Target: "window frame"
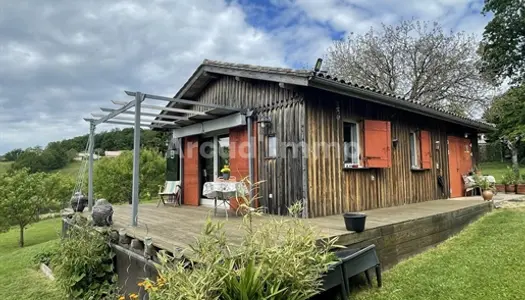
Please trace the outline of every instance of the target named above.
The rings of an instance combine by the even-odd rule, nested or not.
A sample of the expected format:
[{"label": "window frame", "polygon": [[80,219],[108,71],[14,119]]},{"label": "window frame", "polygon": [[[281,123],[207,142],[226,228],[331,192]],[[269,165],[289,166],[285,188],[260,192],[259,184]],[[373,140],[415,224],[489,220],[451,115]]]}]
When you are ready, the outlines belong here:
[{"label": "window frame", "polygon": [[[361,122],[355,119],[344,119],[342,123],[343,131],[343,163],[344,169],[350,169],[363,168],[363,163],[361,158],[362,156],[362,141],[361,132],[362,126]],[[357,161],[346,162],[346,157],[347,159],[346,151],[345,130],[345,124],[355,124],[355,135],[357,147],[357,152],[354,157],[355,157]],[[352,155],[350,153],[351,157],[352,159]]]},{"label": "window frame", "polygon": [[[418,130],[411,130],[409,136],[409,144],[410,164],[410,168],[413,170],[421,170],[422,168],[421,147],[421,142],[420,131]],[[416,164],[414,164],[414,159],[416,162]]]},{"label": "window frame", "polygon": [[[277,138],[275,134],[270,134],[266,136],[266,149],[265,154],[266,154],[265,158],[268,159],[273,159],[277,158],[278,154],[278,148],[277,144],[278,144]],[[275,142],[274,147],[275,152],[272,156],[271,146],[271,142],[269,142],[273,139]]]}]

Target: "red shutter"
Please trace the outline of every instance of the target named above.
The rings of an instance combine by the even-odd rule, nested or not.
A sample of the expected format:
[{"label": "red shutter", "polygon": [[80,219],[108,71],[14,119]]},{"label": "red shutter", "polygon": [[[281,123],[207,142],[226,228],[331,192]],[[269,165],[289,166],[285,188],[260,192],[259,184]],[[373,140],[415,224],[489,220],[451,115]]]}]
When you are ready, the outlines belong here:
[{"label": "red shutter", "polygon": [[364,166],[370,168],[388,168],[392,166],[391,155],[391,127],[390,122],[386,121],[366,120],[363,122],[364,128]]},{"label": "red shutter", "polygon": [[431,148],[432,150],[430,132],[428,131],[420,131],[420,139],[421,161],[421,165],[422,169],[431,169],[432,167],[432,155]]},{"label": "red shutter", "polygon": [[200,198],[199,171],[199,149],[198,138],[195,136],[190,136],[183,139],[184,144],[183,161],[184,165],[183,182],[183,193],[184,197],[183,202],[184,204],[189,205],[198,206]]}]

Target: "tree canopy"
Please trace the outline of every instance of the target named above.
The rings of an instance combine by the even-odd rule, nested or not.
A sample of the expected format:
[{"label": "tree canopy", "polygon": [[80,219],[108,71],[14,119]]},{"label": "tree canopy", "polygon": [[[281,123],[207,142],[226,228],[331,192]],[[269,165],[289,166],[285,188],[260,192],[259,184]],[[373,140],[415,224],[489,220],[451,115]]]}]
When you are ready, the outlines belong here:
[{"label": "tree canopy", "polygon": [[438,23],[430,23],[413,20],[405,20],[396,25],[384,25],[378,29],[372,28],[364,34],[352,34],[343,40],[336,41],[328,51],[327,56],[328,71],[339,78],[347,80],[383,91],[406,97],[427,104],[431,104],[461,114],[468,114],[470,108],[476,105],[480,107],[489,100],[485,93],[489,88],[488,82],[484,80],[479,71],[480,58],[477,53],[478,43],[474,37],[461,32],[445,32]]},{"label": "tree canopy", "polygon": [[491,13],[493,17],[486,26],[484,31],[481,51],[483,59],[483,63],[482,68],[483,72],[493,79],[500,82],[508,78],[512,83],[517,84],[525,83],[525,4],[523,0],[485,0],[485,4],[482,13],[486,15]]},{"label": "tree canopy", "polygon": [[[3,158],[8,161],[14,161],[12,168],[17,169],[28,168],[31,173],[38,172],[56,170],[62,168],[78,154],[86,151],[86,146],[88,139],[88,135],[82,135],[74,138],[51,142],[44,148],[38,146],[25,149],[15,149],[6,153]],[[104,153],[104,151],[129,150],[133,149],[133,128],[127,128],[122,130],[116,129],[107,132],[103,132],[95,135],[95,152],[100,155]],[[143,148],[155,149],[161,152],[165,152],[167,148],[166,143],[168,141],[170,133],[147,130],[141,130],[141,144]]]},{"label": "tree canopy", "polygon": [[520,144],[525,140],[525,85],[523,85],[518,87],[512,88],[502,95],[496,98],[490,108],[486,111],[485,115],[486,121],[496,124],[496,130],[492,137],[500,140],[508,147],[512,155],[513,168],[517,174],[519,171],[518,162],[518,152]]}]

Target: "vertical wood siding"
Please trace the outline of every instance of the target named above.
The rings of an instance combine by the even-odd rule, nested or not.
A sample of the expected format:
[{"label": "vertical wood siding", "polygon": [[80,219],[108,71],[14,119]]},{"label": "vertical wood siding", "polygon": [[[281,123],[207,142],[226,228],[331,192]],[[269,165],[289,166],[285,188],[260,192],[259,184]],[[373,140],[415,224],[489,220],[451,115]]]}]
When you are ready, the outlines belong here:
[{"label": "vertical wood siding", "polygon": [[263,129],[259,128],[257,140],[258,141],[257,152],[258,177],[260,181],[264,181],[260,186],[261,205],[267,208],[269,213],[278,214],[287,214],[287,207],[295,202],[303,199],[302,170],[302,164],[300,132],[304,116],[304,106],[302,102],[293,102],[285,105],[260,111],[259,113],[270,117],[272,121],[272,127],[268,129],[268,134],[275,135],[277,143],[277,156],[272,158],[268,158],[268,138]]},{"label": "vertical wood siding", "polygon": [[[447,123],[405,112],[384,106],[322,91],[310,89],[305,95],[307,128],[308,158],[308,186],[309,212],[312,217],[338,214],[348,211],[359,211],[377,208],[401,205],[448,197],[449,189],[448,177],[447,130]],[[391,138],[399,140],[397,147],[392,147],[392,168],[343,170],[343,119],[363,119],[391,121]],[[410,158],[409,137],[410,131],[417,128],[430,131],[432,162],[430,170],[413,171],[410,167]],[[320,143],[328,143],[336,146],[321,150],[317,149]],[[438,186],[437,175],[443,176],[445,185],[443,189]],[[436,150],[436,141],[440,142],[440,150]]]},{"label": "vertical wood siding", "polygon": [[[290,89],[280,88],[277,83],[252,80],[244,81],[239,81],[230,76],[224,76],[213,82],[194,100],[204,103],[209,103],[229,106],[239,108],[267,108],[288,102],[292,99],[296,99],[301,97],[297,91]],[[195,110],[206,110],[206,108],[200,107],[194,107]]]},{"label": "vertical wood siding", "polygon": [[[261,115],[270,116],[272,125],[269,133],[275,134],[277,142],[277,158],[267,158],[267,142],[268,138],[258,123],[254,122],[254,130],[255,134],[254,139],[255,147],[254,152],[256,156],[254,163],[256,180],[261,182],[257,191],[260,205],[266,207],[269,213],[280,214],[287,214],[287,207],[296,201],[302,200],[303,196],[302,178],[303,174],[302,157],[299,150],[296,146],[300,143],[301,129],[301,124],[304,124],[304,107],[302,93],[295,89],[281,88],[277,83],[252,80],[244,81],[228,76],[224,76],[213,82],[200,94],[194,100],[201,102],[232,106],[239,108],[250,108],[255,109],[256,120]],[[235,159],[232,163],[232,175],[238,176],[234,171],[236,163]],[[192,109],[202,110],[201,106]]]}]

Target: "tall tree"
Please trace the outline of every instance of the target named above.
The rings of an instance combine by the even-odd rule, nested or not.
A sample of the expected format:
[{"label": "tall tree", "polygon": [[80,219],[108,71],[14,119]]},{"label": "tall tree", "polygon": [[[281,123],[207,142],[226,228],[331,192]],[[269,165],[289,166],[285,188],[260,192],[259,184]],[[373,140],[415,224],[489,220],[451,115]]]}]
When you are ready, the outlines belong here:
[{"label": "tall tree", "polygon": [[486,26],[484,31],[481,52],[483,59],[482,71],[487,74],[490,78],[500,82],[505,79],[510,79],[511,83],[517,84],[521,84],[525,83],[525,0],[485,0],[484,7],[482,13],[486,15],[493,14],[493,18]]},{"label": "tall tree", "polygon": [[512,155],[512,160],[513,168],[517,176],[519,174],[518,155],[518,150],[520,145],[525,139],[525,85],[511,89],[501,96],[496,98],[492,106],[487,111],[485,115],[486,120],[496,125],[497,130],[495,133],[496,137],[508,147]]},{"label": "tall tree", "polygon": [[330,73],[340,78],[432,105],[462,114],[469,114],[472,107],[484,105],[489,98],[485,95],[490,86],[482,77],[479,71],[480,58],[477,53],[478,43],[474,37],[463,33],[445,32],[439,24],[409,20],[405,20],[396,25],[383,25],[378,31],[372,28],[365,34],[352,34],[345,39],[334,42],[327,52],[327,66]]}]

